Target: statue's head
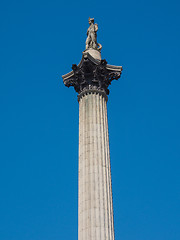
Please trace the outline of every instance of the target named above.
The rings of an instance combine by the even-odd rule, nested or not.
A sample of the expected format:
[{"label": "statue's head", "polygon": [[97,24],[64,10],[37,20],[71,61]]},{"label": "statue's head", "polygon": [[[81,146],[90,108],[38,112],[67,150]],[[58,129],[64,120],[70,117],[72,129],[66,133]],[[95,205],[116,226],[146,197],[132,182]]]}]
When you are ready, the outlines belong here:
[{"label": "statue's head", "polygon": [[94,23],[94,18],[90,18],[89,16],[88,22],[89,20],[89,24]]}]

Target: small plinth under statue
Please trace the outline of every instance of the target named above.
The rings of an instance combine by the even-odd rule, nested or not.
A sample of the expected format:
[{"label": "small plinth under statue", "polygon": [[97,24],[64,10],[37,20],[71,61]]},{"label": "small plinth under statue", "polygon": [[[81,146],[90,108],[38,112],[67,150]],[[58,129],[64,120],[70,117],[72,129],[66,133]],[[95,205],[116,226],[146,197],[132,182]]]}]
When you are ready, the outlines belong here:
[{"label": "small plinth under statue", "polygon": [[89,25],[90,25],[87,31],[86,48],[86,50],[82,53],[88,53],[94,58],[98,60],[101,60],[101,53],[102,45],[98,43],[97,42],[97,38],[98,24],[96,23],[94,23],[94,18],[90,18],[88,19],[89,21]]}]

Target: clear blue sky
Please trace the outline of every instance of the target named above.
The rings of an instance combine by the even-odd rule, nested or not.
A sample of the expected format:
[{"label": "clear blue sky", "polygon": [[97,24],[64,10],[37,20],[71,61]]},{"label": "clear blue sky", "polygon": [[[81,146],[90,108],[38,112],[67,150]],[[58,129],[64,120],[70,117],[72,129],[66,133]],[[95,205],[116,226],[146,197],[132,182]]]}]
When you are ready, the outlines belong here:
[{"label": "clear blue sky", "polygon": [[61,76],[70,71],[73,63],[78,64],[85,46],[86,33],[89,17],[94,17],[99,26],[98,37],[98,42],[103,45],[102,56],[110,64],[123,66],[123,73],[121,79],[112,83],[109,96],[108,107],[114,210],[116,240],[180,240],[180,119],[180,40],[180,2],[175,0],[169,1],[163,0],[139,1],[128,0],[120,1],[79,1],[1,0],[0,5],[0,166],[0,240],[77,240],[77,212],[78,198],[77,194],[78,172],[78,108],[77,95],[73,89],[64,87]]}]

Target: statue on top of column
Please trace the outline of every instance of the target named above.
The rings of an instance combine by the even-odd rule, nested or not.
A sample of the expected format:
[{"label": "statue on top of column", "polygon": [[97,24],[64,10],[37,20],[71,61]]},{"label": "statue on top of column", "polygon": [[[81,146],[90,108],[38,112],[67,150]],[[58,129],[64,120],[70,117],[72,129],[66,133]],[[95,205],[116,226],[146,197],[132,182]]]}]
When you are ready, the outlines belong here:
[{"label": "statue on top of column", "polygon": [[102,47],[102,45],[97,43],[97,36],[98,24],[95,23],[94,25],[94,18],[90,18],[88,19],[89,21],[89,25],[90,25],[87,31],[86,47],[86,50],[92,48],[100,51]]}]

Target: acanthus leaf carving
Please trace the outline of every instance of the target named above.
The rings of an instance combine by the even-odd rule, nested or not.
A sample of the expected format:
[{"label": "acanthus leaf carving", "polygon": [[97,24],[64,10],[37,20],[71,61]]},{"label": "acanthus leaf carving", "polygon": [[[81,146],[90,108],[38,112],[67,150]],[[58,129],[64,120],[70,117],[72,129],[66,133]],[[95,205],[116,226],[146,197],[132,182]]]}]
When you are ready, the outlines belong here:
[{"label": "acanthus leaf carving", "polygon": [[121,69],[112,69],[112,70],[107,67],[107,61],[105,59],[100,61],[96,63],[92,62],[89,58],[83,58],[83,59],[80,65],[73,64],[72,67],[72,74],[64,80],[65,85],[68,87],[73,86],[76,92],[80,93],[84,90],[89,90],[96,89],[96,90],[105,92],[108,96],[109,92],[108,87],[111,83],[114,80],[119,78],[121,74]]}]

